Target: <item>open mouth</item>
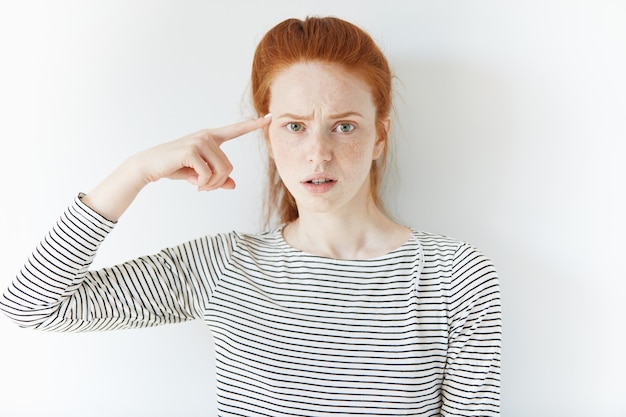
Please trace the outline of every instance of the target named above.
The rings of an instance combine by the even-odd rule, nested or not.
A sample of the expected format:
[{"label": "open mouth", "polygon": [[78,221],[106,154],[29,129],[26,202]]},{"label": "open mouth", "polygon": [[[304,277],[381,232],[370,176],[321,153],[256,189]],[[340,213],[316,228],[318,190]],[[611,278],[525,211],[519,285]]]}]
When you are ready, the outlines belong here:
[{"label": "open mouth", "polygon": [[316,179],[313,179],[305,182],[312,184],[322,184],[332,182],[334,182],[334,180],[326,178],[320,178]]}]

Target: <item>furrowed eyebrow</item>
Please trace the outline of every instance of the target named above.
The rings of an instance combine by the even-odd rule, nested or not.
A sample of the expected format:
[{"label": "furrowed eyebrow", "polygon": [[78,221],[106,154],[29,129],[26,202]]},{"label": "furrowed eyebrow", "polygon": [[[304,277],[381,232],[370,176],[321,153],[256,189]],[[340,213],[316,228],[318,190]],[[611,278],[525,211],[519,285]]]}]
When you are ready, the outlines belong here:
[{"label": "furrowed eyebrow", "polygon": [[363,118],[363,115],[361,113],[353,111],[349,111],[347,112],[341,113],[333,115],[330,116],[331,119],[340,119],[352,116],[356,116],[362,118]]},{"label": "furrowed eyebrow", "polygon": [[[347,112],[330,115],[329,119],[340,119],[352,116],[356,116],[362,118],[363,118],[362,114],[358,112],[354,111],[349,111]],[[311,116],[306,116],[289,113],[285,113],[278,116],[277,118],[285,118],[297,120],[308,120],[312,118]]]},{"label": "furrowed eyebrow", "polygon": [[277,118],[285,118],[299,120],[303,120],[308,118],[308,116],[305,116],[297,115],[289,113],[278,115]]}]

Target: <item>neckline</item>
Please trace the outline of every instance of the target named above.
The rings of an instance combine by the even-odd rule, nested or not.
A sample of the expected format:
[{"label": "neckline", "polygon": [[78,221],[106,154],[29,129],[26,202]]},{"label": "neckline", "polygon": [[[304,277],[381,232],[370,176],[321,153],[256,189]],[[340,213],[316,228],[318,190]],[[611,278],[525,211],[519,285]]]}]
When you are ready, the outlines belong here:
[{"label": "neckline", "polygon": [[405,226],[403,226],[411,232],[408,238],[400,245],[384,254],[372,258],[352,259],[333,258],[305,251],[297,248],[288,243],[284,237],[283,232],[285,225],[283,224],[274,230],[274,233],[278,242],[291,253],[317,259],[317,260],[335,263],[350,263],[373,262],[389,259],[397,253],[402,251],[407,247],[415,244],[419,244],[417,237],[417,232],[414,228]]}]

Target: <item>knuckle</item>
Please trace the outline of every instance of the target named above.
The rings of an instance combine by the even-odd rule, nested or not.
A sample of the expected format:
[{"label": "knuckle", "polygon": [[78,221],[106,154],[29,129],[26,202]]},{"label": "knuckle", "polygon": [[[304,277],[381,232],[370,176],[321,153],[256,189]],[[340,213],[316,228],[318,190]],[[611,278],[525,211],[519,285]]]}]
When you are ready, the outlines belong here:
[{"label": "knuckle", "polygon": [[207,130],[201,130],[193,134],[188,137],[188,141],[190,146],[197,147],[201,148],[202,147],[207,145],[205,144],[211,140],[211,135],[209,134]]},{"label": "knuckle", "polygon": [[232,167],[230,163],[226,163],[221,161],[220,162],[216,164],[214,168],[214,172],[218,175],[222,176],[226,176],[232,172]]}]

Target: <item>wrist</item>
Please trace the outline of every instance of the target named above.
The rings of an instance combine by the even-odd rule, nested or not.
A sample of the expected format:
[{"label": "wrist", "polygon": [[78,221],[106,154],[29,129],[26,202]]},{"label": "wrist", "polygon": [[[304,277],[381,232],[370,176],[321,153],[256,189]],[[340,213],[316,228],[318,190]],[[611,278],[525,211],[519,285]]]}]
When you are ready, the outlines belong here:
[{"label": "wrist", "polygon": [[130,158],[117,167],[118,168],[86,195],[81,199],[91,208],[106,218],[112,221],[117,221],[124,212],[147,183],[142,173],[141,164],[134,158]]},{"label": "wrist", "polygon": [[127,158],[116,170],[113,175],[117,176],[125,181],[128,187],[138,193],[140,191],[148,184],[155,181],[144,169],[145,165],[141,159],[141,153]]}]

